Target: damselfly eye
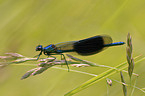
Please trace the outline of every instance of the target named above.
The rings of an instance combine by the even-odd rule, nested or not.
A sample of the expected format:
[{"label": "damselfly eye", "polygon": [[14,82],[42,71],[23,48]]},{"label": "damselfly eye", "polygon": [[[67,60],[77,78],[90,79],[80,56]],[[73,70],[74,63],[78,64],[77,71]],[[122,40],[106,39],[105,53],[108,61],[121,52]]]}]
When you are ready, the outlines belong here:
[{"label": "damselfly eye", "polygon": [[42,45],[38,45],[36,48],[36,51],[41,51],[42,49]]}]

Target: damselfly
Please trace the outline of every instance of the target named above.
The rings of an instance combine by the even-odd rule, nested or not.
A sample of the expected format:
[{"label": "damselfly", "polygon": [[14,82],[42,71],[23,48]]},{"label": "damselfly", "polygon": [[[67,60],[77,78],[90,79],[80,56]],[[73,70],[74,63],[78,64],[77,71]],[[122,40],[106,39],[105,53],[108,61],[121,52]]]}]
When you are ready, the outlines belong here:
[{"label": "damselfly", "polygon": [[57,58],[53,56],[51,55],[61,55],[61,58],[63,55],[66,65],[67,63],[68,71],[69,71],[68,63],[67,62],[65,57],[63,53],[70,52],[75,52],[80,55],[85,56],[92,55],[97,53],[108,47],[113,46],[126,44],[123,42],[118,42],[112,43],[112,38],[110,36],[104,35],[99,35],[97,36],[91,37],[86,39],[75,41],[62,42],[60,43],[55,44],[51,44],[45,47],[41,46],[43,45],[39,45],[36,47],[36,51],[40,51],[40,54],[39,54],[37,59],[39,59],[40,55],[42,55],[43,52],[45,55],[53,57],[55,59]]}]

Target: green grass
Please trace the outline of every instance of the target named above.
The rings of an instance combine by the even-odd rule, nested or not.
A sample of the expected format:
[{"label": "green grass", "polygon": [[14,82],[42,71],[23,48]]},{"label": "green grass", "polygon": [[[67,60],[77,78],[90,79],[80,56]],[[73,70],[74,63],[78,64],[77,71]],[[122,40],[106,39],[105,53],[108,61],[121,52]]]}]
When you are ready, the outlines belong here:
[{"label": "green grass", "polygon": [[[145,53],[144,49],[145,47],[144,41],[145,42],[144,36],[145,36],[144,28],[145,24],[144,0],[122,0],[118,1],[114,0],[85,0],[87,1],[81,0],[28,0],[23,1],[21,0],[1,0],[0,3],[0,44],[1,55],[7,52],[14,52],[22,54],[25,56],[32,57],[40,53],[35,52],[35,47],[39,44],[46,45],[60,42],[78,40],[97,35],[104,34],[110,35],[114,41],[122,41],[126,42],[126,37],[129,31],[132,37],[133,49],[133,58],[141,54],[143,58]],[[35,76],[22,80],[19,79],[29,70],[35,68],[35,66],[28,66],[33,62],[29,62],[22,64],[25,66],[11,65],[0,69],[0,95],[3,96],[62,96],[73,89],[79,86],[85,82],[95,77],[86,74],[82,74],[78,72],[69,72],[55,68],[50,68],[42,74]],[[109,48],[102,52],[98,54],[92,56],[84,57],[78,56],[78,58],[96,63],[97,64],[113,67],[117,66],[122,63],[126,61],[126,45],[121,46]],[[96,96],[96,94],[99,96],[106,96],[107,92],[106,81],[104,79],[91,86],[86,89],[84,89],[73,96]],[[136,63],[134,69],[134,73],[140,74],[136,82],[136,86],[140,88],[145,88],[144,67],[144,61]],[[99,67],[82,67],[80,68],[70,67],[71,70],[75,70],[92,74],[98,75],[111,69]],[[111,87],[108,87],[109,96],[123,96],[122,88],[122,84],[114,81]],[[115,72],[117,73],[107,77],[108,78],[114,80],[120,81],[120,72]],[[145,94],[143,92],[135,88],[132,96],[142,96]],[[130,78],[127,73],[123,73],[124,78],[127,84],[131,83],[130,82]],[[134,82],[137,76],[131,76],[132,82]],[[128,93],[131,93],[132,87],[128,91]],[[61,68],[67,68],[65,65]],[[141,58],[137,59],[140,60]]]}]

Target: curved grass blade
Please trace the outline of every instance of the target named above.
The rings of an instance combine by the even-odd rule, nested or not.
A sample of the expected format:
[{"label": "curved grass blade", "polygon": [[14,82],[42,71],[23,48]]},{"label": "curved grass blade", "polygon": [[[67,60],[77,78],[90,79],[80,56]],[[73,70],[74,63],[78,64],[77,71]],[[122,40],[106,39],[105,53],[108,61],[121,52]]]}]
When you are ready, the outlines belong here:
[{"label": "curved grass blade", "polygon": [[125,62],[115,67],[115,69],[110,69],[106,71],[91,79],[87,81],[78,87],[65,94],[64,96],[70,96],[77,93],[82,90],[98,82],[103,79],[104,79],[113,74],[116,73],[116,69],[119,69],[125,65],[126,65],[127,62]]},{"label": "curved grass blade", "polygon": [[[76,88],[70,91],[63,96],[70,96],[77,93],[82,90],[100,81],[101,80],[102,80],[110,76],[111,75],[112,75],[118,71],[118,70],[122,70],[126,68],[127,68],[127,64],[126,66],[127,62],[125,62],[120,64],[117,66],[113,68],[115,69],[110,69],[104,72],[89,80],[84,83]],[[144,60],[145,60],[145,57],[135,62],[135,64],[136,64]],[[139,56],[135,58],[136,60]]]},{"label": "curved grass blade", "polygon": [[127,96],[127,87],[124,85],[126,84],[122,73],[120,70],[121,80],[123,84],[122,83],[123,89],[124,96]]}]

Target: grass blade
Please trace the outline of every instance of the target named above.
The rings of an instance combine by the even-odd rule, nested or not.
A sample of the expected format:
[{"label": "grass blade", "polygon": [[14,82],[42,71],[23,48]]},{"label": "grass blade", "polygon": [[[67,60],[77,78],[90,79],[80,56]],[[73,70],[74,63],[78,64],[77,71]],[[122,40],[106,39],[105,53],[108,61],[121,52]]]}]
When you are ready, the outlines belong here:
[{"label": "grass blade", "polygon": [[126,84],[122,73],[120,70],[121,80],[123,84],[122,83],[123,89],[124,96],[127,96],[127,87],[124,85]]},{"label": "grass blade", "polygon": [[124,66],[125,64],[126,66],[126,62],[124,63],[123,63],[115,67],[115,69],[110,69],[106,71],[91,79],[87,81],[81,85],[74,89],[65,94],[64,96],[70,96],[77,93],[82,90],[98,82],[103,79],[104,79],[113,74],[117,71],[115,70],[118,69]]}]

